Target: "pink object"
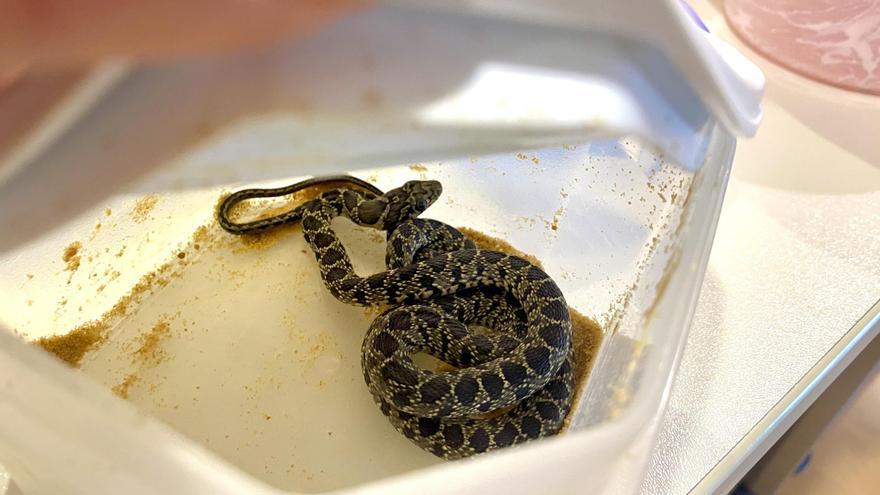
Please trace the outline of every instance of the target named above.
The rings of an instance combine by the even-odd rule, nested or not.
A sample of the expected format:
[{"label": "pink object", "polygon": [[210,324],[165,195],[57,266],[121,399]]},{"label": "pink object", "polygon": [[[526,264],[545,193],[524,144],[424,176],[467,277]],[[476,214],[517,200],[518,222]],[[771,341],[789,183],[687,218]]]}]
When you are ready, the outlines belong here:
[{"label": "pink object", "polygon": [[850,90],[880,95],[880,0],[726,0],[724,6],[725,14],[733,30],[754,49],[776,63],[815,80]]}]

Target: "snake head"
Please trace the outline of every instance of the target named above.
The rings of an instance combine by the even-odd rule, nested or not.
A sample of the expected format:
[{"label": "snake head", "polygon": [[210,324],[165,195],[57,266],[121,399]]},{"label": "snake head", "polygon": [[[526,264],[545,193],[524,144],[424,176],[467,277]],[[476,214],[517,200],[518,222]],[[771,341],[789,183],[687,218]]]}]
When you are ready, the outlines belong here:
[{"label": "snake head", "polygon": [[[442,192],[442,186],[439,181],[428,180],[426,181],[408,181],[400,187],[391,190],[375,200],[383,205],[382,211],[375,225],[379,229],[390,231],[403,222],[415,218],[423,212],[437,200]],[[371,208],[365,203],[363,207]]]}]

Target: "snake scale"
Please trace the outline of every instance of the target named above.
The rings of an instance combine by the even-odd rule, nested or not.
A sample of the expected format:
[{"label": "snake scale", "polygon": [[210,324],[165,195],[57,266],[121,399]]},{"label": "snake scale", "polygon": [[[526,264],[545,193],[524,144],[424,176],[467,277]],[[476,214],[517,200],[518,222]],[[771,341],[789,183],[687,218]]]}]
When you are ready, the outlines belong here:
[{"label": "snake scale", "polygon": [[[438,221],[418,218],[440,195],[443,189],[438,181],[411,181],[385,193],[370,184],[348,175],[313,178],[284,188],[240,190],[225,199],[218,211],[219,224],[232,234],[258,233],[286,223],[301,221],[304,235],[316,258],[325,287],[340,301],[361,306],[395,305],[374,320],[365,337],[362,350],[362,371],[372,397],[395,428],[422,448],[444,459],[458,459],[558,433],[570,406],[573,390],[571,323],[567,305],[558,285],[542,270],[520,257],[476,248],[473,241],[454,228]],[[359,225],[387,232],[386,271],[365,277],[356,275],[347,252],[331,226],[331,220],[342,215]],[[329,190],[286,213],[246,223],[235,223],[228,218],[233,206],[246,199],[287,195],[312,185],[332,182],[346,183],[346,187]],[[411,356],[424,351],[452,366],[452,370],[432,371],[416,366]]]}]

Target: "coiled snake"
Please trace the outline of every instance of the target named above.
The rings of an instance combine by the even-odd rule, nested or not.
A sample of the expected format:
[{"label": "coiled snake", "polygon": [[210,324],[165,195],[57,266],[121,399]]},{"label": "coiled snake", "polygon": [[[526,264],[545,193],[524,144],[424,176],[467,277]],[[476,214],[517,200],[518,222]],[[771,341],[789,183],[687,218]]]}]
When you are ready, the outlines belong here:
[{"label": "coiled snake", "polygon": [[[255,233],[301,219],[305,239],[315,254],[324,284],[335,297],[345,303],[368,306],[396,304],[372,322],[362,347],[362,370],[371,394],[395,428],[424,449],[446,459],[460,458],[558,433],[570,405],[573,385],[570,312],[559,287],[544,271],[520,257],[476,248],[473,242],[456,229],[439,221],[416,218],[438,198],[443,188],[437,181],[412,181],[385,193],[368,183],[346,175],[315,178],[279,189],[251,189],[239,191],[226,198],[218,210],[218,221],[225,230],[234,234]],[[387,231],[386,271],[363,278],[356,275],[346,250],[331,227],[331,219],[343,215],[359,225]],[[228,216],[233,205],[250,198],[281,196],[324,182],[345,182],[349,187],[330,190],[284,214],[247,223],[233,223]],[[453,366],[453,371],[430,371],[416,366],[411,357],[420,352],[428,353]]]}]

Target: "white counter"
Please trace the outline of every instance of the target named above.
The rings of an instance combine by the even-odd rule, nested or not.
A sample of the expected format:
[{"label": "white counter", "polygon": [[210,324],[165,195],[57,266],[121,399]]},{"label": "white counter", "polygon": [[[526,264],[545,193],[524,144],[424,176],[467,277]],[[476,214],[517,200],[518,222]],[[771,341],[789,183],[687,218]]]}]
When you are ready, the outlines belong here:
[{"label": "white counter", "polygon": [[847,92],[815,83],[772,65],[738,41],[725,25],[717,6],[696,1],[694,6],[713,33],[731,42],[762,67],[769,80],[764,122],[755,139],[740,141],[695,320],[642,492],[651,494],[726,493],[880,329],[880,258],[880,98]]}]

